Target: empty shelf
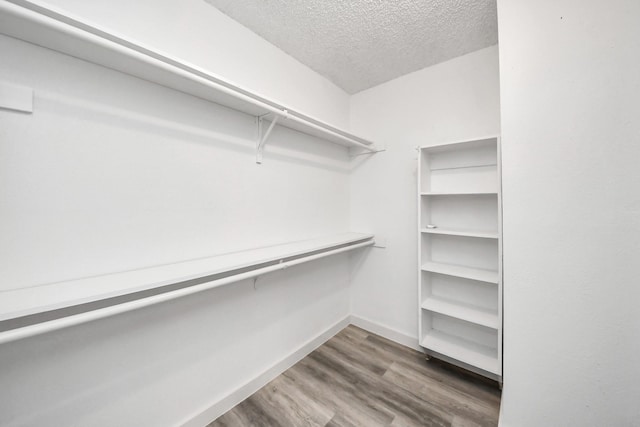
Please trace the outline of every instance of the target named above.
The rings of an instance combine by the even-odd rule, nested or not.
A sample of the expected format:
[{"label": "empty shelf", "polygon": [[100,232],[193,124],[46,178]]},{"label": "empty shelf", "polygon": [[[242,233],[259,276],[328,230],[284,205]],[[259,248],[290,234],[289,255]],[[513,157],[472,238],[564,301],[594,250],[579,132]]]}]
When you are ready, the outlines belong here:
[{"label": "empty shelf", "polygon": [[441,228],[424,228],[420,231],[423,233],[458,236],[469,237],[485,238],[490,239],[498,239],[499,237],[498,232],[490,232],[467,230],[460,230]]},{"label": "empty shelf", "polygon": [[494,374],[500,374],[499,364],[496,349],[485,346],[475,343],[447,334],[435,330],[431,330],[422,341],[421,346],[473,366]]},{"label": "empty shelf", "polygon": [[497,312],[473,306],[434,297],[430,297],[425,300],[422,305],[423,309],[445,315],[493,329],[498,329],[499,324]]},{"label": "empty shelf", "polygon": [[497,163],[492,163],[488,164],[474,164],[462,166],[441,167],[431,168],[427,169],[431,172],[436,171],[449,171],[461,169],[470,169],[488,167],[497,167]]},{"label": "empty shelf", "polygon": [[453,196],[474,195],[497,195],[497,192],[493,191],[473,191],[471,192],[422,192],[421,195],[424,196]]},{"label": "empty shelf", "polygon": [[352,247],[362,243],[373,244],[373,235],[358,233],[342,233],[325,237],[253,249],[152,267],[74,280],[41,285],[27,288],[19,288],[0,292],[0,321],[88,303],[199,279],[212,279],[219,277],[228,276],[270,265],[306,257],[312,258],[323,253],[329,253],[333,250]]},{"label": "empty shelf", "polygon": [[497,284],[499,281],[499,276],[497,271],[488,270],[441,263],[433,262],[427,262],[422,265],[422,270],[431,272],[474,280]]}]

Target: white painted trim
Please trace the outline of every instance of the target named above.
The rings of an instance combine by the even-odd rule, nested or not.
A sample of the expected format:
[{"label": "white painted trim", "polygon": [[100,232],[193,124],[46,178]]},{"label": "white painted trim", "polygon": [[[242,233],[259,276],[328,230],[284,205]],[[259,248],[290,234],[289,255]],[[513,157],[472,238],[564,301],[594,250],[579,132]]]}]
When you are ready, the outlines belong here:
[{"label": "white painted trim", "polygon": [[417,337],[409,335],[371,320],[355,315],[350,315],[351,324],[352,324],[368,331],[376,334],[402,345],[422,352],[423,350],[419,345]]},{"label": "white painted trim", "polygon": [[253,379],[238,388],[222,399],[215,402],[200,410],[188,417],[178,425],[185,427],[200,427],[205,426],[250,396],[279,375],[294,365],[324,343],[350,324],[351,316],[347,316],[326,330],[308,341],[300,347]]},{"label": "white painted trim", "polygon": [[397,343],[422,352],[417,338],[359,316],[350,315],[337,322],[325,331],[311,339],[280,361],[276,363],[255,378],[244,384],[225,397],[213,403],[191,415],[178,425],[184,427],[200,427],[205,426],[247,398],[305,357],[350,324],[357,326],[369,332],[374,333]]}]

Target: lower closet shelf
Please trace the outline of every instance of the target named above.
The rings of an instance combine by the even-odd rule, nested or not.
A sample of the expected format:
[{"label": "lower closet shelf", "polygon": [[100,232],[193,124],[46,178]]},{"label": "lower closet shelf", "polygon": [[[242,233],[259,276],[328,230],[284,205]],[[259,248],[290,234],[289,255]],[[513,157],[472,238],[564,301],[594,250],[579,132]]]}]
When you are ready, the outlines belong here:
[{"label": "lower closet shelf", "polygon": [[253,271],[257,272],[296,264],[365,246],[374,245],[373,235],[358,233],[343,233],[324,237],[253,249],[152,267],[44,285],[0,291],[0,322],[37,314],[109,299],[179,284],[185,284],[182,288],[190,287],[190,281],[209,282],[213,283],[222,278],[227,278],[225,283],[231,282],[232,276],[248,275]]},{"label": "lower closet shelf", "polygon": [[497,284],[499,280],[499,276],[497,271],[466,267],[457,265],[434,262],[426,262],[420,268],[425,271],[474,280]]},{"label": "lower closet shelf", "polygon": [[497,312],[469,305],[434,297],[428,297],[422,304],[422,308],[426,310],[442,314],[479,325],[494,329],[498,329],[499,323]]},{"label": "lower closet shelf", "polygon": [[496,374],[500,373],[497,353],[496,349],[488,347],[475,343],[447,334],[434,330],[430,330],[421,343],[422,347],[452,358],[491,373]]}]

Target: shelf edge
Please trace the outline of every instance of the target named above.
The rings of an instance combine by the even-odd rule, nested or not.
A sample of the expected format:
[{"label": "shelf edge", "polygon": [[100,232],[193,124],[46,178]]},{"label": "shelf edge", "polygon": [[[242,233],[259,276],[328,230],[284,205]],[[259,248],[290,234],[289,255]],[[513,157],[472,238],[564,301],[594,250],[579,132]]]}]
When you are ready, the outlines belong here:
[{"label": "shelf edge", "polygon": [[[454,306],[458,304],[450,302],[442,301],[436,298],[428,298],[422,302],[421,307],[424,310],[436,313],[481,326],[491,329],[498,330],[499,326],[498,314],[489,313],[482,310],[467,306],[462,304],[458,305],[462,310],[466,310],[472,313],[476,313],[481,315],[477,317],[490,317],[490,321],[485,321],[478,318],[474,318],[474,316],[469,316],[461,317],[446,309],[438,309],[437,304],[442,302]],[[435,303],[437,307],[429,304],[429,302]]]},{"label": "shelf edge", "polygon": [[427,228],[422,228],[420,233],[443,235],[466,237],[482,238],[489,239],[499,239],[498,233],[489,233],[466,231],[459,231],[448,229],[441,229],[437,228],[433,229]]},{"label": "shelf edge", "polygon": [[[466,267],[434,262],[431,261],[421,264],[421,270],[434,273],[457,277],[489,283],[498,284],[499,280],[499,275],[497,271],[477,269]],[[446,269],[451,267],[461,269],[463,274],[457,273],[447,272]],[[494,275],[494,272],[496,277],[489,280],[479,277],[487,274]],[[480,271],[480,275],[474,274]],[[444,267],[444,271],[442,268],[438,269],[440,267]],[[465,272],[471,274],[464,274]],[[432,267],[429,267],[430,263]]]},{"label": "shelf edge", "polygon": [[[445,347],[449,347],[449,349],[442,349],[443,345],[439,342],[444,341],[442,338],[429,334],[427,334],[420,343],[422,347],[428,350],[431,350],[466,364],[496,375],[500,375],[499,370],[499,361],[497,357],[492,357],[468,348],[465,348],[454,342],[446,342]],[[476,360],[472,360],[461,353],[471,353],[481,360],[481,364]],[[452,346],[455,351],[446,351],[451,349]],[[475,346],[481,346],[478,344],[470,343]],[[429,339],[433,341],[428,343]],[[435,340],[435,345],[432,344]]]}]

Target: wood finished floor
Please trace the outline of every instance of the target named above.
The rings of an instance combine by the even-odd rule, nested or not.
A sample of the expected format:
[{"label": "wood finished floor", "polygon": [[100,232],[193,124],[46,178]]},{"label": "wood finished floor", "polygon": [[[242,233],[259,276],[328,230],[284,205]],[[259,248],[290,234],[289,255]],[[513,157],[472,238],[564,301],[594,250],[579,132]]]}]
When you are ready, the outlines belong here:
[{"label": "wood finished floor", "polygon": [[348,327],[264,387],[210,424],[209,427],[278,426],[324,426],[328,427],[367,426],[416,427],[432,426],[457,427],[497,426],[500,401],[500,393],[497,387],[436,361],[425,361],[423,354],[353,326]]}]

